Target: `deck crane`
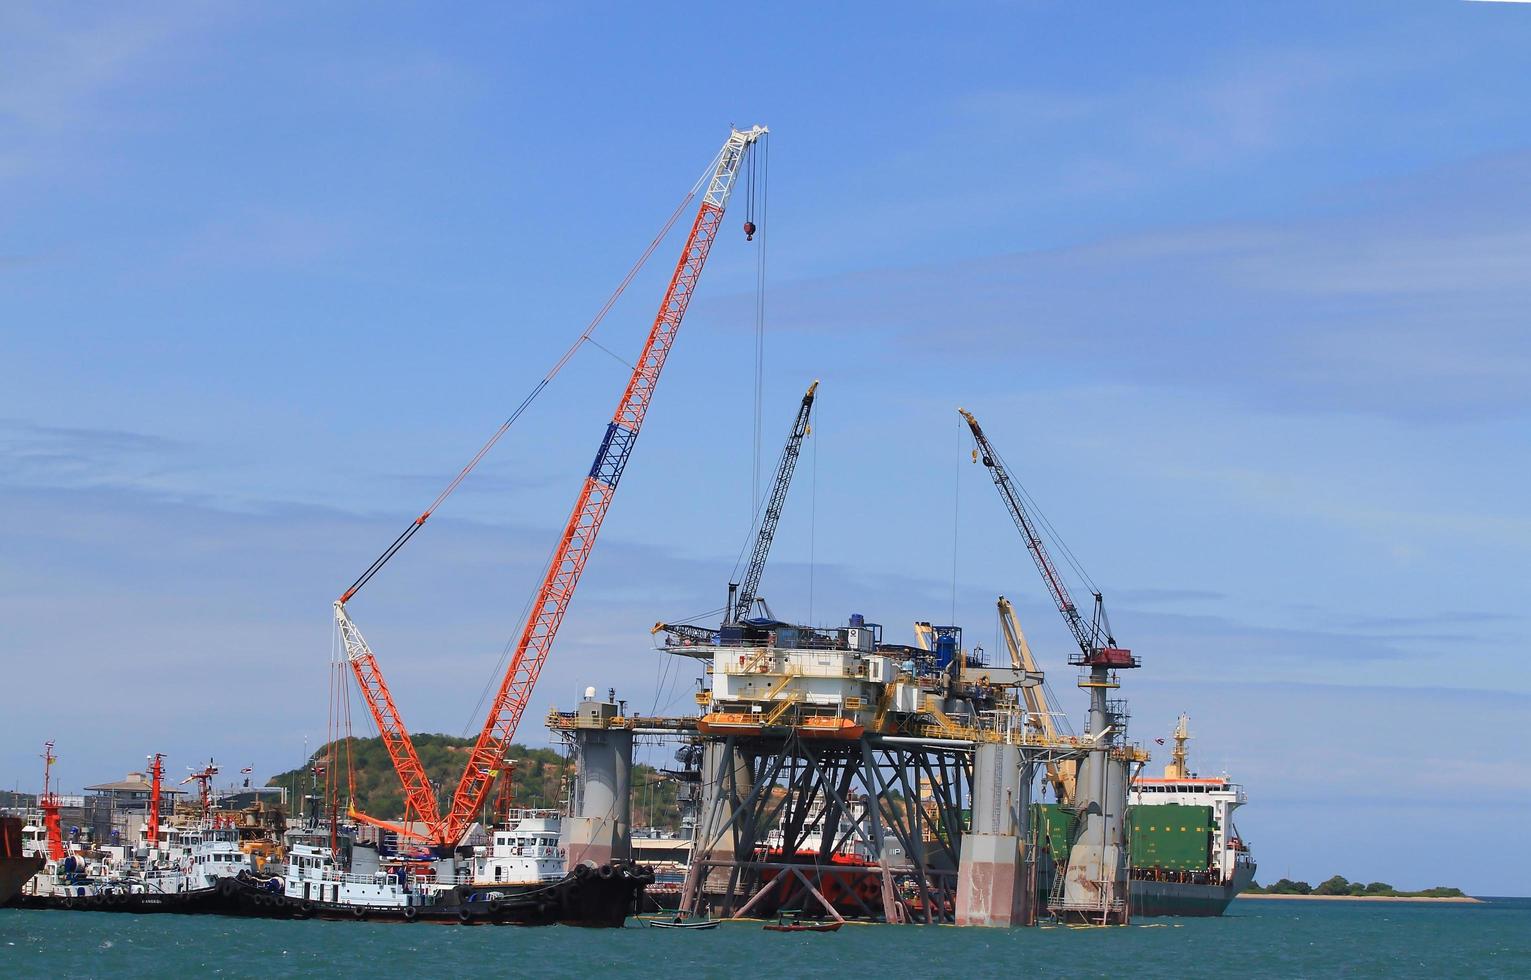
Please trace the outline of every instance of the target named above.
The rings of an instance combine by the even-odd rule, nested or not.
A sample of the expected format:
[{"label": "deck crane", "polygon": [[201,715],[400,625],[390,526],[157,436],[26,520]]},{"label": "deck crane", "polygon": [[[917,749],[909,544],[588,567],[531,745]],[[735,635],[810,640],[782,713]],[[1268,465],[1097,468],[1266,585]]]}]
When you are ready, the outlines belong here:
[{"label": "deck crane", "polygon": [[[998,614],[1005,643],[1009,650],[1012,667],[1030,673],[1042,673],[1017,620],[1013,604],[1002,594],[997,601]],[[1046,683],[1021,687],[1028,711],[1041,734],[1050,742],[1055,742],[1060,736]],[[1075,794],[1076,772],[1072,763],[1047,762],[1046,767],[1046,778],[1054,788],[1058,802],[1066,804],[1072,802]]]},{"label": "deck crane", "polygon": [[651,402],[660,375],[718,231],[741,166],[752,147],[768,132],[763,126],[732,131],[721,150],[681,256],[645,344],[583,484],[508,667],[437,835],[439,843],[456,844],[482,805],[526,707],[592,549]]},{"label": "deck crane", "polygon": [[1106,617],[1101,593],[1093,588],[1094,610],[1089,623],[1080,615],[1023,504],[1021,493],[972,414],[959,408],[975,439],[974,462],[981,458],[1023,538],[1056,605],[1079,646],[1067,663],[1086,668],[1077,685],[1089,693],[1090,705],[1085,729],[1089,746],[1078,766],[1071,808],[1078,818],[1072,835],[1066,868],[1058,875],[1047,907],[1063,920],[1107,924],[1128,920],[1127,811],[1128,766],[1140,755],[1125,744],[1125,716],[1119,703],[1108,700],[1108,692],[1117,688],[1116,670],[1140,666],[1131,651],[1117,646]]},{"label": "deck crane", "polygon": [[727,612],[727,623],[734,624],[748,618],[755,601],[758,588],[795,468],[803,440],[810,430],[810,419],[818,381],[814,380],[808,388],[800,403],[791,433],[784,447],[779,461],[771,495],[761,521],[748,568],[735,596],[731,596],[731,607]]},{"label": "deck crane", "polygon": [[1024,540],[1051,596],[1079,646],[1079,653],[1071,655],[1068,662],[1071,666],[1114,669],[1138,667],[1138,662],[1129,650],[1118,647],[1111,632],[1100,591],[1093,592],[1094,606],[1091,620],[1087,622],[1080,613],[1052,561],[1011,477],[974,416],[963,408],[958,410],[968,425],[976,442],[975,459],[981,458]]},{"label": "deck crane", "polygon": [[919,621],[914,623],[914,630],[916,645],[922,650],[929,652],[934,650],[936,634],[934,627],[928,622]]},{"label": "deck crane", "polygon": [[[779,460],[771,494],[754,541],[751,560],[741,583],[730,583],[728,604],[724,610],[724,626],[737,625],[749,617],[789,489],[803,440],[811,431],[811,414],[819,381],[814,380],[802,397],[792,428]],[[666,632],[680,642],[680,648],[673,651],[684,653],[686,647],[696,647],[698,655],[705,655],[706,648],[716,642],[719,630],[710,627],[687,624],[657,623],[652,633]]]}]

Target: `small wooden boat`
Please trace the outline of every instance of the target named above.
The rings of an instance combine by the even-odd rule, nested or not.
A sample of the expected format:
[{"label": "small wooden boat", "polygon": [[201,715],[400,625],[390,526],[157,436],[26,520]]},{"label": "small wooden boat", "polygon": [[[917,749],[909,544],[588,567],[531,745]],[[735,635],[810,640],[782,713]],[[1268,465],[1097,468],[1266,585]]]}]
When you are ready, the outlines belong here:
[{"label": "small wooden boat", "polygon": [[703,917],[695,918],[687,918],[678,914],[673,917],[648,918],[643,920],[648,926],[657,928],[694,930],[715,929],[719,924],[718,920]]},{"label": "small wooden boat", "polygon": [[843,925],[843,921],[835,920],[813,921],[805,921],[799,918],[789,919],[782,917],[776,922],[766,923],[762,928],[767,931],[786,932],[835,932]]}]

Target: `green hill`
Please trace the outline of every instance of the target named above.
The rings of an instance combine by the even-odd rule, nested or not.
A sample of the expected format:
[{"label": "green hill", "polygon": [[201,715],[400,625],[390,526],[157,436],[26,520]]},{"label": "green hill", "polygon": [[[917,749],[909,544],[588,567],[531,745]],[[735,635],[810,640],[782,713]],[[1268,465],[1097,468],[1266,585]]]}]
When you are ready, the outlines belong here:
[{"label": "green hill", "polygon": [[[345,796],[345,759],[348,744],[355,776],[356,808],[376,818],[395,820],[403,817],[403,797],[399,782],[380,737],[343,739],[324,745],[312,754],[307,766],[281,773],[269,779],[267,785],[285,787],[295,810],[303,795],[323,790],[326,774],[338,779]],[[516,762],[514,792],[516,805],[527,807],[559,807],[566,797],[565,779],[573,776],[573,765],[558,752],[544,748],[530,749],[515,743],[506,754]],[[438,800],[449,798],[462,774],[475,740],[428,732],[411,736],[420,760],[436,789]],[[679,816],[675,806],[676,786],[645,765],[633,766],[633,825],[678,828]],[[316,776],[313,769],[322,765],[330,772]]]}]

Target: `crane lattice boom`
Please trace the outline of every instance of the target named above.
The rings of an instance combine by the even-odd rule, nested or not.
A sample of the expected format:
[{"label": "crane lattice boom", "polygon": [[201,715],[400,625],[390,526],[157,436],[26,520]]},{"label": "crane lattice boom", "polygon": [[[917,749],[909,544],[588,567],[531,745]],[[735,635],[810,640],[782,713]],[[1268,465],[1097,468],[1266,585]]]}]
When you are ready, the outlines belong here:
[{"label": "crane lattice boom", "polygon": [[1012,479],[973,415],[960,407],[959,412],[968,424],[982,459],[1007,509],[1021,533],[1048,590],[1079,646],[1081,653],[1069,659],[1073,665],[1116,667],[1136,667],[1137,663],[1128,650],[1118,648],[1105,625],[1102,596],[1094,593],[1095,609],[1092,621],[1087,623],[1079,612],[1062,578],[1053,563]]},{"label": "crane lattice boom", "polygon": [[713,243],[745,154],[767,131],[756,126],[748,131],[733,131],[722,150],[683,251],[646,342],[580,492],[486,720],[456,790],[439,838],[444,844],[459,841],[492,785],[565,615],[652,400],[653,392]]},{"label": "crane lattice boom", "polygon": [[778,525],[803,440],[808,431],[818,380],[810,385],[802,399],[794,424],[779,461],[771,495],[760,525],[749,566],[738,593],[734,607],[727,616],[728,622],[737,622],[747,617],[753,605],[775,532]]},{"label": "crane lattice boom", "polygon": [[[432,829],[440,824],[439,805],[430,781],[382,675],[374,653],[346,610],[343,599],[334,603],[335,619],[341,635],[347,660],[357,684],[372,714],[382,741],[401,783],[405,805],[404,826],[409,827],[412,821],[420,821]],[[379,823],[373,819],[353,811],[353,815],[369,823]]]}]

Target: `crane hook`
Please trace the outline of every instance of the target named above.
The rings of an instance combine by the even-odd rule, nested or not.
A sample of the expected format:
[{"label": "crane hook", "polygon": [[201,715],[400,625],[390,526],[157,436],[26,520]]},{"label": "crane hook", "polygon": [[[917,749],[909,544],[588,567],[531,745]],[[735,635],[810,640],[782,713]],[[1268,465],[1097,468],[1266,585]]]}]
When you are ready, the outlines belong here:
[{"label": "crane hook", "polygon": [[746,220],[743,225],[743,229],[746,235],[746,241],[752,241],[757,228],[753,221]]}]

